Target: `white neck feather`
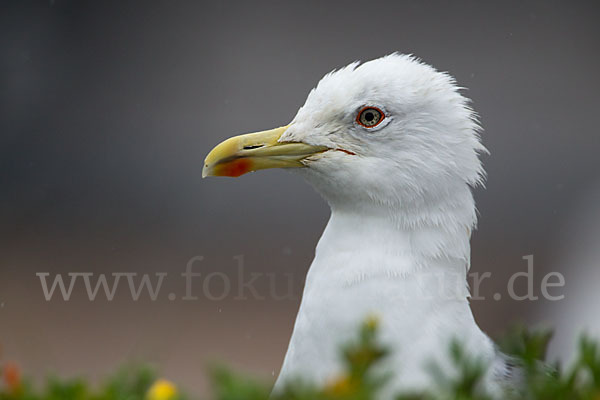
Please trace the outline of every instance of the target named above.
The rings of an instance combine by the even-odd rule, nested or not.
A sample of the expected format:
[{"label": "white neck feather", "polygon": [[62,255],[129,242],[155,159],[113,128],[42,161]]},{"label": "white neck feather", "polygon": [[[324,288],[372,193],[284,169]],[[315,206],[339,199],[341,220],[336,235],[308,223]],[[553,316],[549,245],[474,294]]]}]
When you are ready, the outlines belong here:
[{"label": "white neck feather", "polygon": [[[332,210],[331,218],[317,247],[315,261],[311,269],[336,268],[335,275],[343,279],[344,284],[350,285],[371,277],[404,277],[417,275],[437,283],[440,292],[463,298],[467,297],[466,274],[470,265],[470,234],[476,219],[473,197],[468,186],[464,184],[461,191],[454,188],[443,198],[430,197],[426,200],[409,204],[385,204],[360,206],[361,201],[349,207],[347,201],[342,208],[330,202]],[[429,287],[426,292],[430,295],[437,289]]]}]

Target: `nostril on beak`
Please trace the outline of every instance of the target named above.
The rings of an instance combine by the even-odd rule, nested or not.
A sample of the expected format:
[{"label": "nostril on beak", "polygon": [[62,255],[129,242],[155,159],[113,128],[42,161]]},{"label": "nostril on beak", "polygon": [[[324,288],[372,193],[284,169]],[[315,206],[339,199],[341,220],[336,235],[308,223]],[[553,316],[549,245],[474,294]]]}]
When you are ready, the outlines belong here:
[{"label": "nostril on beak", "polygon": [[247,145],[249,146],[244,146],[243,149],[245,150],[249,150],[263,147],[265,145]]}]

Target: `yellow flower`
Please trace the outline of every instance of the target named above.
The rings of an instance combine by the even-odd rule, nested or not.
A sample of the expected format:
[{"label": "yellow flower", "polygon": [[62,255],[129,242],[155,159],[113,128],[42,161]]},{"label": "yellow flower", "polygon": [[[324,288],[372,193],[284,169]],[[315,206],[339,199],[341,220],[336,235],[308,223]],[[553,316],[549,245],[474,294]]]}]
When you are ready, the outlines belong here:
[{"label": "yellow flower", "polygon": [[365,322],[366,327],[370,330],[374,330],[378,328],[380,321],[380,316],[376,314],[372,314],[367,317],[367,318]]},{"label": "yellow flower", "polygon": [[344,397],[349,396],[356,392],[358,386],[358,382],[354,379],[350,377],[346,376],[342,376],[326,385],[325,389],[325,393],[330,396],[335,397]]},{"label": "yellow flower", "polygon": [[159,379],[151,386],[146,395],[146,400],[173,400],[177,397],[178,393],[177,389],[175,385],[169,381],[164,379]]}]

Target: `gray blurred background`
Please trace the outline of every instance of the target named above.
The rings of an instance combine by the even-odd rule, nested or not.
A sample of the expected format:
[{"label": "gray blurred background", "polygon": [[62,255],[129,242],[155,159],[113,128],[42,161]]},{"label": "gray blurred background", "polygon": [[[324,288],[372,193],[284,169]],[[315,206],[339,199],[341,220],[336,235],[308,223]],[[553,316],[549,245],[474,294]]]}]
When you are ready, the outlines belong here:
[{"label": "gray blurred background", "polygon": [[[484,143],[492,154],[483,158],[489,175],[486,189],[475,190],[481,220],[473,238],[472,271],[494,273],[479,290],[484,299],[472,303],[481,327],[494,338],[515,321],[553,326],[558,332],[552,355],[566,357],[576,331],[598,328],[599,285],[600,192],[598,110],[600,106],[600,7],[597,2],[540,1],[536,2],[421,1],[299,2],[137,1],[55,1],[45,2],[4,1],[0,15],[0,341],[4,359],[16,359],[27,372],[39,378],[50,372],[65,376],[84,375],[97,380],[125,361],[153,362],[168,376],[197,394],[206,391],[205,365],[216,359],[269,380],[276,376],[286,349],[308,265],[329,213],[326,203],[296,175],[274,169],[233,179],[201,179],[202,160],[214,144],[231,135],[279,126],[289,122],[311,89],[326,72],[356,60],[368,60],[396,51],[412,53],[456,77],[482,118]],[[158,299],[133,301],[124,285],[111,303],[101,294],[91,303],[80,284],[69,301],[45,300],[36,272],[168,273]],[[508,277],[527,268],[522,256],[534,254],[536,295],[545,272],[560,271],[566,278],[564,301],[493,299],[495,293],[505,294]],[[232,278],[232,294],[218,302],[202,296],[202,279],[193,282],[197,301],[182,301],[186,286],[180,275],[191,257],[205,257],[193,268],[204,275],[219,271]],[[267,299],[235,300],[238,255],[243,255],[246,281],[252,272],[273,274],[277,290],[286,293],[288,276],[292,279],[292,298],[273,300],[264,278],[255,285]],[[214,293],[223,292],[214,278]]]}]

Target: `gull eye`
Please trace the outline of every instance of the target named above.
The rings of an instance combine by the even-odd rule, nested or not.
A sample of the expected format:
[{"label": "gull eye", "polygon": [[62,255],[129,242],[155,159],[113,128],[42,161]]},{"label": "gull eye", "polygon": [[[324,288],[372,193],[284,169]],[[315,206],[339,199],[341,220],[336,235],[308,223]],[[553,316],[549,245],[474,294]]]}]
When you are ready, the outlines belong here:
[{"label": "gull eye", "polygon": [[371,128],[377,126],[385,117],[383,112],[377,108],[373,107],[363,107],[358,113],[356,120],[357,123],[367,128]]}]

